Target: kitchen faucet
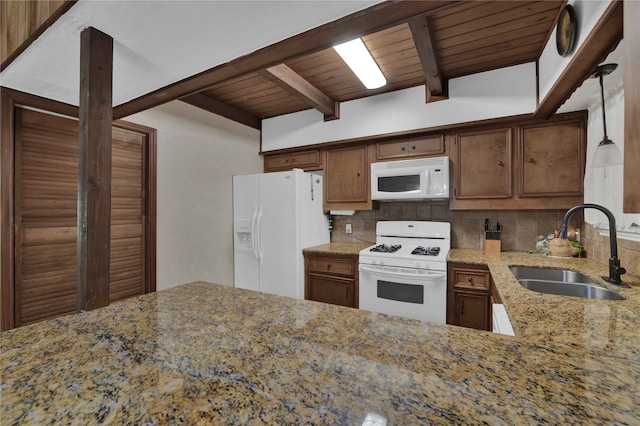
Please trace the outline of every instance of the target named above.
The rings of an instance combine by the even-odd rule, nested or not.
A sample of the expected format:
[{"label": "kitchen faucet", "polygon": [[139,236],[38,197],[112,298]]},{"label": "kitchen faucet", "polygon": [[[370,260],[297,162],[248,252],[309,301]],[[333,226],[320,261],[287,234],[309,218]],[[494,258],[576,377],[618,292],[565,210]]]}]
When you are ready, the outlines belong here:
[{"label": "kitchen faucet", "polygon": [[609,260],[609,277],[601,277],[606,281],[617,285],[628,286],[621,281],[621,275],[626,273],[626,269],[620,266],[620,261],[617,256],[617,239],[615,218],[610,210],[602,206],[594,204],[583,204],[575,206],[568,210],[564,217],[562,227],[558,238],[567,239],[568,228],[568,223],[571,217],[576,211],[587,208],[593,208],[599,210],[605,214],[609,220],[610,242],[610,246],[611,256]]}]

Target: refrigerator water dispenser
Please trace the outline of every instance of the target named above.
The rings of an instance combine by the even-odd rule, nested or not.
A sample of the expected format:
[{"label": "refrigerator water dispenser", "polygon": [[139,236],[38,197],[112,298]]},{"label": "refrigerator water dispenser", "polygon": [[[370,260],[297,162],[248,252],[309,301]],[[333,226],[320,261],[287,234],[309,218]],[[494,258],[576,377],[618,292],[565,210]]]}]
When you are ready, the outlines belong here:
[{"label": "refrigerator water dispenser", "polygon": [[252,240],[251,219],[237,219],[235,222],[236,246],[237,248],[252,249]]}]

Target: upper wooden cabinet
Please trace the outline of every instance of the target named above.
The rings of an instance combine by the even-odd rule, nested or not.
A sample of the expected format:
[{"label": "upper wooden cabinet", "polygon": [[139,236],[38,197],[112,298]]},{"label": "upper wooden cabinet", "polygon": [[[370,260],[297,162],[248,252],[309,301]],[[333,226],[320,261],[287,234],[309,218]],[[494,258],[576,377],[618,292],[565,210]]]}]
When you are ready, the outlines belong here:
[{"label": "upper wooden cabinet", "polygon": [[501,128],[497,129],[459,133],[455,135],[456,154],[456,162],[455,173],[456,177],[455,196],[458,199],[491,198],[509,198],[512,192],[511,184],[512,180],[511,153],[511,128]]},{"label": "upper wooden cabinet", "polygon": [[520,197],[559,196],[581,196],[583,192],[583,182],[585,158],[584,150],[585,146],[584,123],[580,120],[558,123],[552,123],[519,127],[518,142],[518,161],[522,171],[519,175],[520,183]]},{"label": "upper wooden cabinet", "polygon": [[320,152],[318,149],[281,154],[264,154],[264,173],[271,172],[292,170],[294,168],[299,168],[305,170],[316,170],[321,169]]},{"label": "upper wooden cabinet", "polygon": [[419,157],[439,155],[443,155],[445,151],[444,138],[443,134],[428,136],[383,142],[378,142],[376,146],[376,160],[401,159],[411,157]]},{"label": "upper wooden cabinet", "polygon": [[583,183],[585,163],[586,135],[586,112],[577,112],[558,115],[549,120],[532,120],[524,119],[501,126],[479,127],[463,132],[457,132],[450,136],[453,142],[450,156],[454,172],[453,194],[450,198],[451,210],[480,209],[566,209],[583,202]]},{"label": "upper wooden cabinet", "polygon": [[359,145],[340,148],[327,149],[325,153],[324,184],[324,210],[350,209],[363,210],[369,210],[373,207],[370,198],[370,177],[368,149],[368,145]]}]

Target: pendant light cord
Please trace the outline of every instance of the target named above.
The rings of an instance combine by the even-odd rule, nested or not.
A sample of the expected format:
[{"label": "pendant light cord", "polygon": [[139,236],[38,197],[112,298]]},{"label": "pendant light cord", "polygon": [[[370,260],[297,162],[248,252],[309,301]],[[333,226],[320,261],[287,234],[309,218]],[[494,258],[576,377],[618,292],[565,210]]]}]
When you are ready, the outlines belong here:
[{"label": "pendant light cord", "polygon": [[602,112],[603,121],[604,133],[604,139],[602,140],[608,140],[607,131],[606,121],[605,108],[604,92],[603,85],[603,74],[600,74],[599,79],[601,91]]}]

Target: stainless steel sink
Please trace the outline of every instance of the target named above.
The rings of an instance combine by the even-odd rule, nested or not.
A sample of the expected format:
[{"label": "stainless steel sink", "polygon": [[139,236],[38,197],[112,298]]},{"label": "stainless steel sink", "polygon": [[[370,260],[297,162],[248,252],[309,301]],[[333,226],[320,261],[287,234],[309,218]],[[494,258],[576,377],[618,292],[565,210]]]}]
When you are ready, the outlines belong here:
[{"label": "stainless steel sink", "polygon": [[580,273],[566,270],[546,268],[520,267],[510,267],[510,268],[515,277],[522,286],[530,290],[542,293],[595,299],[616,300],[624,300],[625,298],[618,294],[597,283],[590,278]]},{"label": "stainless steel sink", "polygon": [[512,266],[510,269],[517,279],[549,281],[553,281],[567,283],[577,283],[598,284],[590,278],[578,272],[566,270],[536,267],[524,267]]}]

